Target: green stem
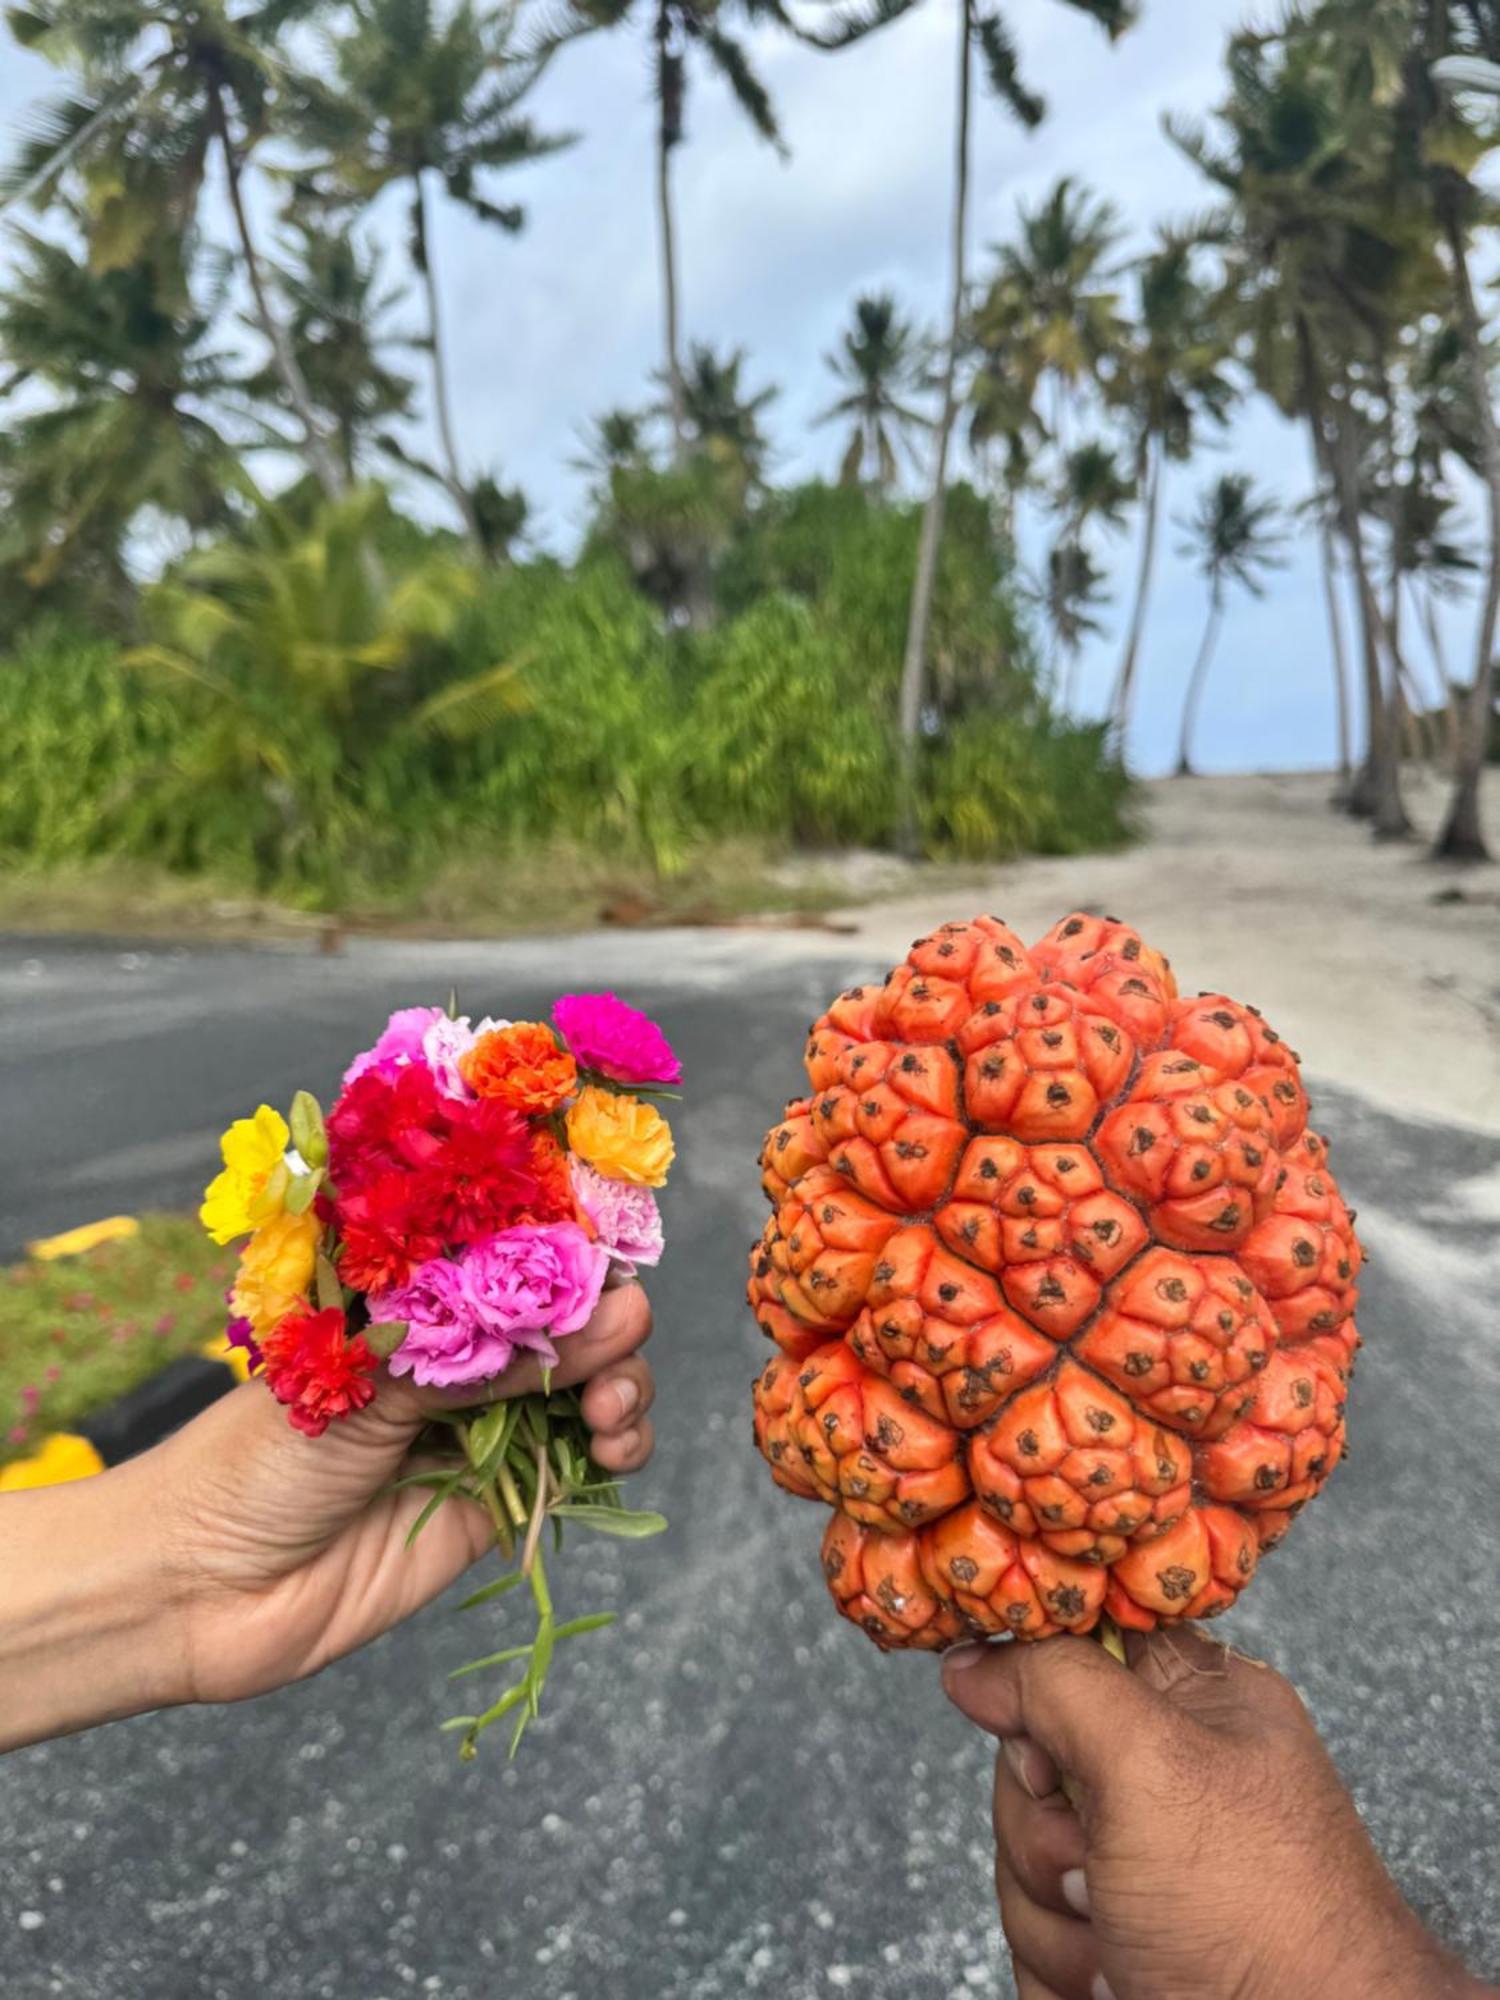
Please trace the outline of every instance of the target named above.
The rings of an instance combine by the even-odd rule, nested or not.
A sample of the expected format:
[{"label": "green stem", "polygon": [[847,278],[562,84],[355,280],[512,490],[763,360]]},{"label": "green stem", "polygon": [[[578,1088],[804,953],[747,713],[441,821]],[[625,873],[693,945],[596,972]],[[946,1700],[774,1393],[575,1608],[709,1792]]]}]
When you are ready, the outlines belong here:
[{"label": "green stem", "polygon": [[513,1528],[519,1530],[527,1526],[528,1512],[523,1502],[509,1466],[502,1464],[498,1472],[496,1482],[499,1494],[503,1497]]},{"label": "green stem", "polygon": [[507,1562],[514,1554],[514,1539],[511,1526],[501,1506],[499,1495],[493,1487],[485,1486],[481,1492],[481,1497],[494,1525],[498,1549]]},{"label": "green stem", "polygon": [[550,1624],[554,1615],[552,1602],[545,1574],[545,1567],[541,1547],[539,1542],[533,1554],[530,1576],[531,1586],[540,1621]]}]

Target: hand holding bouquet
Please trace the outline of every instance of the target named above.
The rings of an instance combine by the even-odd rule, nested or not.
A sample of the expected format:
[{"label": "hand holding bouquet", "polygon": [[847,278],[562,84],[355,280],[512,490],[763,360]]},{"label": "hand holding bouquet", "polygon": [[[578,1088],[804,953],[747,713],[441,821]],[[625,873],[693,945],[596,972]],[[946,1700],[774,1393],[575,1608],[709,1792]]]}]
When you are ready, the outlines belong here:
[{"label": "hand holding bouquet", "polygon": [[[469,1020],[433,1007],[402,1010],[348,1070],[326,1122],[314,1098],[299,1091],[286,1119],[266,1105],[224,1134],[224,1169],[206,1193],[201,1219],[220,1243],[249,1234],[232,1291],[230,1334],[301,1432],[314,1437],[371,1403],[380,1365],[464,1406],[437,1410],[404,1482],[431,1491],[411,1538],[451,1499],[484,1506],[501,1556],[520,1564],[466,1600],[478,1605],[529,1580],[536,1609],[535,1638],[459,1668],[466,1675],[519,1662],[519,1678],[487,1709],[452,1719],[467,1758],[488,1726],[513,1714],[512,1751],[536,1713],[555,1644],[610,1622],[608,1615],[556,1622],[544,1570],[544,1532],[560,1543],[565,1521],[627,1536],[658,1532],[662,1518],[625,1510],[616,1481],[592,1464],[577,1391],[553,1392],[547,1377],[562,1342],[588,1324],[610,1279],[658,1262],[664,1241],[653,1189],[664,1184],[674,1154],[670,1128],[650,1100],[680,1080],[680,1068],[659,1028],[612,995],[568,995],[555,1005],[551,1024]],[[476,1405],[474,1393],[525,1353],[537,1358],[545,1387],[533,1396]]]}]

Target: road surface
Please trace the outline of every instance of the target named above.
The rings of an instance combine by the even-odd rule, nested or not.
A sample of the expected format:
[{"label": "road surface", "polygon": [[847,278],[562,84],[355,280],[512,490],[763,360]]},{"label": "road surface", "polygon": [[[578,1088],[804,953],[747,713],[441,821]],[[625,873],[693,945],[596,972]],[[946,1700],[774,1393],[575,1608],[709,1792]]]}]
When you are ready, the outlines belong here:
[{"label": "road surface", "polygon": [[[398,2000],[409,1993],[458,2000],[707,2000],[765,1993],[781,2000],[982,2000],[1011,1994],[989,1891],[988,1748],[941,1700],[931,1659],[884,1659],[828,1608],[816,1558],[822,1514],[775,1492],[748,1443],[748,1384],[765,1351],[740,1303],[744,1248],[762,1218],[752,1163],[761,1131],[796,1084],[800,1035],[823,997],[874,965],[789,941],[663,934],[492,947],[358,945],[343,959],[220,949],[189,952],[47,942],[0,944],[0,1247],[121,1209],[190,1203],[212,1168],[215,1136],[230,1117],[303,1083],[327,1093],[344,1058],[392,1005],[447,995],[521,1016],[564,987],[617,983],[664,1019],[686,1062],[681,1163],[668,1199],[670,1256],[656,1283],[660,1453],[635,1494],[670,1514],[672,1533],[652,1544],[580,1544],[559,1568],[563,1603],[625,1614],[554,1670],[552,1711],[512,1770],[498,1754],[461,1768],[433,1725],[445,1711],[444,1670],[480,1649],[447,1602],[315,1682],[241,1707],[144,1717],[0,1763],[0,1984],[9,2000]],[[1496,1688],[1500,1567],[1494,1486],[1500,1138],[1390,1118],[1346,1090],[1314,1091],[1371,1253],[1349,1462],[1220,1631],[1286,1670],[1302,1688],[1400,1884],[1427,1920],[1480,1970],[1500,1972]]]}]

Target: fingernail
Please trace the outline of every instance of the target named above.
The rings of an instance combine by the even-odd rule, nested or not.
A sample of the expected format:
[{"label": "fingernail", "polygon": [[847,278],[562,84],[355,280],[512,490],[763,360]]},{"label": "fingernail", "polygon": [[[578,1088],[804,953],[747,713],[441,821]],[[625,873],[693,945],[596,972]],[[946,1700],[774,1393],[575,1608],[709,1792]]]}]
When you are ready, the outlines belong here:
[{"label": "fingernail", "polygon": [[1060,1880],[1060,1887],[1063,1898],[1070,1908],[1081,1917],[1087,1918],[1091,1916],[1090,1901],[1085,1872],[1080,1866],[1063,1871]]},{"label": "fingernail", "polygon": [[626,1379],[616,1384],[616,1393],[618,1412],[621,1419],[628,1417],[636,1408],[640,1401],[640,1391],[638,1385],[632,1380]]},{"label": "fingernail", "polygon": [[1039,1801],[1043,1795],[1035,1787],[1028,1765],[1028,1740],[1023,1738],[1007,1738],[1002,1741],[1002,1751],[1013,1775],[1030,1798]]},{"label": "fingernail", "polygon": [[985,1645],[975,1642],[966,1642],[945,1651],[942,1656],[941,1666],[944,1677],[964,1672],[982,1660],[989,1650]]},{"label": "fingernail", "polygon": [[1089,1990],[1091,2000],[1117,2000],[1114,1992],[1102,1973],[1095,1975]]}]

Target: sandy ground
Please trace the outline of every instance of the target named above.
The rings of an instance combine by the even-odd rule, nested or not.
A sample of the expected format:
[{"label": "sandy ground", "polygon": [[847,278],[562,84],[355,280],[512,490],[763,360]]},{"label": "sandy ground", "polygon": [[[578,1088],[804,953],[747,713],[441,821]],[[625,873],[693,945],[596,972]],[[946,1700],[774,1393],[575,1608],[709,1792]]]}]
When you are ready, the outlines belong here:
[{"label": "sandy ground", "polygon": [[[1149,837],[1120,855],[1021,862],[996,871],[983,904],[1031,941],[1073,907],[1107,912],[1135,925],[1171,958],[1183,991],[1220,990],[1258,1006],[1300,1052],[1311,1075],[1344,1085],[1394,1112],[1500,1131],[1500,866],[1453,868],[1432,865],[1419,845],[1378,845],[1362,825],[1328,809],[1329,778],[1300,774],[1163,781],[1145,787]],[[894,960],[933,922],[974,912],[937,906],[925,895],[840,913],[856,930],[837,944]],[[1435,826],[1445,789],[1431,778],[1408,781],[1409,805],[1425,831]],[[1494,773],[1486,802],[1490,827],[1500,829],[1500,773]]]}]

